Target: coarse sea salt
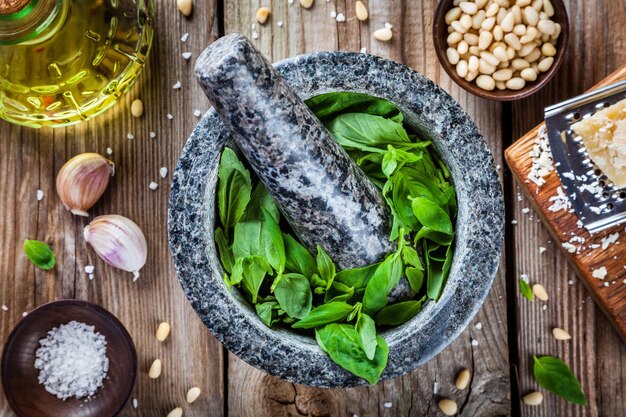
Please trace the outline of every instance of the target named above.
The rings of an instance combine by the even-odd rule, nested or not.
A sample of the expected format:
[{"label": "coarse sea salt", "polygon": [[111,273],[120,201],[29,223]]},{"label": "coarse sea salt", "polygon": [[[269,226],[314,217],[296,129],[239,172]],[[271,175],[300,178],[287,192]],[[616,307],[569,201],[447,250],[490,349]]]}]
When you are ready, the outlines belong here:
[{"label": "coarse sea salt", "polygon": [[36,197],[37,201],[41,201],[44,197],[44,193],[43,191],[38,189],[36,192]]},{"label": "coarse sea salt", "polygon": [[39,371],[38,380],[49,393],[60,399],[65,400],[72,397],[76,398],[93,397],[102,385],[109,369],[109,360],[106,354],[106,340],[104,336],[94,331],[94,327],[74,320],[49,330],[47,337],[39,341],[40,347],[36,350],[34,367]]}]

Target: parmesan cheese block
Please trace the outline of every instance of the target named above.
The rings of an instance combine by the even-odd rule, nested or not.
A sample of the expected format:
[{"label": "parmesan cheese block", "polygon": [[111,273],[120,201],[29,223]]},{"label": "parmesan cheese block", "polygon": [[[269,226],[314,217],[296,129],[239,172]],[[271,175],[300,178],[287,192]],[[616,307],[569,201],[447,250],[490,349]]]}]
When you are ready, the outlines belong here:
[{"label": "parmesan cheese block", "polygon": [[582,120],[571,126],[574,132],[580,135],[591,159],[615,185],[618,188],[626,187],[626,99],[597,112],[591,117]]}]

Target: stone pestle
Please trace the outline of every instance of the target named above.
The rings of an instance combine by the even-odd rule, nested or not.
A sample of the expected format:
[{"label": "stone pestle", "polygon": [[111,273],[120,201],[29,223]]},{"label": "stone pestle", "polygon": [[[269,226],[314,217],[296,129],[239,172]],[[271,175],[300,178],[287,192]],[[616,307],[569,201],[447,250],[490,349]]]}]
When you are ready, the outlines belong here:
[{"label": "stone pestle", "polygon": [[313,254],[317,245],[322,246],[341,269],[364,266],[378,261],[395,248],[389,237],[391,223],[388,208],[380,192],[352,160],[305,104],[246,37],[238,34],[231,34],[217,40],[202,53],[196,62],[195,71],[199,83],[248,162],[271,194],[286,219],[302,242]]}]

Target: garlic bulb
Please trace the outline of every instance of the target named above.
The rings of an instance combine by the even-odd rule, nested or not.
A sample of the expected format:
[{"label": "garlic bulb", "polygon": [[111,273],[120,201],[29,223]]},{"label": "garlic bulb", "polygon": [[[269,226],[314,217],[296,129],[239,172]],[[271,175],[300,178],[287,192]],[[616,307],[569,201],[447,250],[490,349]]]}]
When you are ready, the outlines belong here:
[{"label": "garlic bulb", "polygon": [[139,276],[139,270],[145,265],[147,257],[147,245],[145,237],[139,226],[129,219],[119,215],[104,215],[95,218],[84,230],[84,238],[93,248],[101,259],[110,265],[116,268],[133,273],[135,281]]},{"label": "garlic bulb", "polygon": [[66,162],[60,170],[57,176],[56,183],[57,192],[64,206],[74,214],[82,216],[88,216],[87,212],[98,200],[102,195],[107,187],[110,178],[114,173],[114,165],[111,161],[96,153],[84,153],[78,155]]}]

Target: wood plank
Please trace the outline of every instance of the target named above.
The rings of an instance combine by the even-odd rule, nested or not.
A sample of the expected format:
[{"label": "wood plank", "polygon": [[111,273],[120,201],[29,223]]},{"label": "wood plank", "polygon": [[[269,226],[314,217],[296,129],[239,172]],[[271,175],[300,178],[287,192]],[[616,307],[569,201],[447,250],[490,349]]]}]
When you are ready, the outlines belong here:
[{"label": "wood plank", "polygon": [[[434,360],[408,375],[371,387],[325,390],[287,383],[267,375],[249,366],[231,354],[228,363],[228,414],[235,416],[340,415],[403,415],[420,416],[434,414],[439,396],[450,396],[459,402],[465,415],[502,415],[510,413],[510,399],[504,270],[502,267],[487,301],[472,325],[448,348]],[[402,62],[434,79],[455,97],[476,121],[500,163],[502,154],[500,125],[501,105],[475,98],[464,92],[444,75],[437,61],[431,39],[431,22],[436,2],[404,2],[397,0],[386,2],[369,2],[370,22],[362,23],[355,18],[352,1],[342,0],[330,3],[318,0],[312,9],[304,10],[297,3],[290,5],[281,0],[244,2],[227,0],[225,4],[225,32],[241,32],[250,38],[255,30],[259,37],[255,42],[266,55],[275,60],[310,51],[336,49],[358,51],[365,46],[369,52]],[[459,392],[454,388],[455,375],[464,367],[472,368],[474,375],[469,391]],[[394,37],[390,43],[381,43],[371,37],[373,30],[383,27],[386,21],[394,25]],[[267,26],[252,28],[256,8],[268,5],[274,14]],[[347,22],[339,23],[330,17],[331,10],[345,15]],[[441,387],[438,396],[433,395],[433,385],[436,381]],[[471,347],[471,339],[477,339],[479,346]],[[482,325],[482,331],[474,327],[479,321]],[[282,29],[276,25],[278,21],[284,21]]]},{"label": "wood plank", "polygon": [[[148,65],[137,84],[118,105],[92,121],[68,128],[35,130],[17,127],[4,122],[0,124],[3,150],[0,154],[1,196],[0,202],[0,303],[9,306],[8,312],[0,312],[0,340],[6,340],[9,332],[22,317],[22,313],[48,301],[63,298],[76,298],[95,302],[107,308],[123,322],[134,339],[139,359],[139,372],[133,398],[138,398],[139,408],[135,411],[129,402],[121,416],[145,416],[166,415],[174,406],[183,405],[186,415],[223,416],[223,348],[209,333],[188,304],[177,280],[170,260],[166,228],[169,179],[159,179],[159,167],[165,166],[172,172],[179,153],[197,120],[193,113],[194,109],[206,110],[208,106],[193,76],[193,61],[185,61],[181,56],[182,51],[191,51],[195,57],[217,36],[216,0],[195,0],[196,12],[187,20],[176,10],[175,2],[158,2],[156,16],[157,34]],[[68,158],[83,151],[94,151],[105,155],[109,145],[113,150],[112,160],[117,164],[116,175],[102,199],[91,212],[93,216],[108,213],[122,214],[136,221],[144,231],[149,245],[148,262],[139,281],[133,284],[130,275],[106,266],[84,242],[81,232],[88,220],[73,218],[62,206],[54,189],[55,174]],[[53,272],[38,271],[23,257],[22,246],[24,238],[35,238],[50,242],[57,255],[58,265]],[[162,345],[153,337],[157,324],[164,319],[173,326],[170,338]],[[145,370],[156,357],[163,359],[164,370],[161,379],[149,380]],[[130,101],[139,97],[145,102],[145,114],[140,120],[130,116]],[[194,405],[185,405],[185,390],[194,385],[200,386],[204,393]],[[3,395],[0,399],[0,415],[13,416]],[[95,265],[95,278],[91,282],[84,272],[84,266]],[[38,188],[44,191],[45,198],[39,203],[34,196]],[[148,189],[149,181],[159,182],[159,189],[153,192]],[[184,84],[181,91],[173,91],[171,86],[179,80]],[[179,40],[184,32],[193,33],[185,44]],[[151,131],[157,132],[157,139],[148,138]],[[127,133],[134,134],[135,140],[127,140]],[[175,116],[171,121],[165,117],[168,112]]]},{"label": "wood plank", "polygon": [[[515,277],[527,274],[532,282],[542,282],[552,298],[546,303],[530,303],[519,296],[518,339],[520,388],[522,394],[539,388],[532,376],[532,354],[548,354],[560,357],[568,363],[579,377],[589,402],[587,408],[573,405],[551,394],[547,394],[541,407],[521,406],[521,416],[611,416],[626,415],[626,347],[575,275],[574,271],[543,225],[539,223],[535,213],[522,214],[522,209],[530,206],[530,201],[524,198],[521,202],[513,195],[511,203],[513,216],[518,222],[515,228],[512,245],[515,251]],[[626,5],[620,0],[610,0],[592,3],[571,0],[566,2],[571,27],[569,56],[556,77],[544,90],[530,98],[513,103],[511,112],[513,116],[512,138],[520,137],[542,120],[544,107],[583,92],[626,62],[626,52],[624,48]],[[556,343],[549,332],[555,325],[567,329],[573,336],[573,341]],[[542,254],[538,253],[540,245],[548,249]]]}]

